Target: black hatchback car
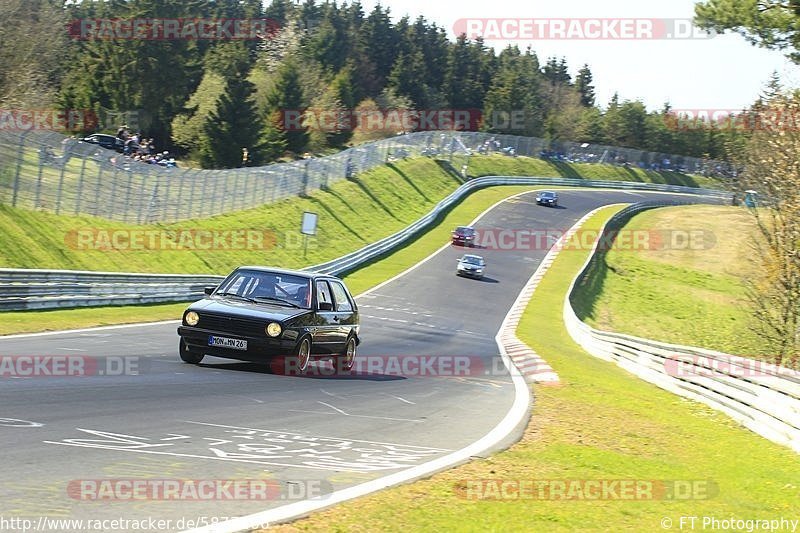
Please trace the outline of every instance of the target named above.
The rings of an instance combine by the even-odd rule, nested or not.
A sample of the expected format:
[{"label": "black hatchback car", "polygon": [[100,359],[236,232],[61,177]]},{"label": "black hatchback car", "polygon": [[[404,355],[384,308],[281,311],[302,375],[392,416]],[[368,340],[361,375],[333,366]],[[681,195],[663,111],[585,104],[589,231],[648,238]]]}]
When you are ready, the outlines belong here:
[{"label": "black hatchback car", "polygon": [[338,360],[338,367],[346,371],[352,370],[359,341],[359,312],[355,301],[341,279],[318,273],[247,266],[239,268],[229,275],[219,286],[206,289],[207,298],[193,304],[184,312],[182,324],[178,329],[180,340],[179,352],[182,361],[193,364],[200,363],[205,355],[255,362],[269,362],[276,357],[290,356],[298,373],[305,373],[312,358],[334,358]]},{"label": "black hatchback car", "polygon": [[115,150],[119,152],[122,152],[124,148],[124,141],[112,135],[100,134],[94,134],[80,140],[86,143],[95,144],[107,149]]}]

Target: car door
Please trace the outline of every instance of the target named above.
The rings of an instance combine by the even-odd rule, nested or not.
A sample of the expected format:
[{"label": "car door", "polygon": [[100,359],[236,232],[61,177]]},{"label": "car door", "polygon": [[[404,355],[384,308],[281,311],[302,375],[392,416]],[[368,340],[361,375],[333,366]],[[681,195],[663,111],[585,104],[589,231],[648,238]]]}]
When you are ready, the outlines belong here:
[{"label": "car door", "polygon": [[336,313],[333,318],[334,323],[338,325],[337,332],[337,343],[339,343],[338,351],[344,351],[347,339],[351,331],[357,324],[357,317],[354,305],[343,284],[335,280],[329,280],[329,284],[333,296]]},{"label": "car door", "polygon": [[[312,334],[312,339],[313,349],[315,353],[332,353],[336,350],[340,335],[338,321],[336,320],[337,314],[330,287],[327,281],[318,279],[315,283],[317,316],[317,323]],[[321,310],[321,304],[329,304],[332,310]]]}]

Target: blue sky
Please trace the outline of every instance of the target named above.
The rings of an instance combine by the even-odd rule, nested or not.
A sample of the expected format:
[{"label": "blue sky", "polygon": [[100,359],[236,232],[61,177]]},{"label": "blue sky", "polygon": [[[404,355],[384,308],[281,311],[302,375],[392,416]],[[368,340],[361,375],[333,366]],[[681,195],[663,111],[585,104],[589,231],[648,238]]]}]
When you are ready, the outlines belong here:
[{"label": "blue sky", "polygon": [[[589,64],[594,76],[598,102],[605,105],[617,89],[623,99],[640,99],[650,109],[660,109],[666,100],[678,109],[739,109],[752,103],[761,91],[773,71],[777,70],[788,87],[800,87],[800,69],[784,58],[782,52],[765,50],[752,46],[739,36],[730,34],[702,40],[598,41],[516,41],[521,49],[530,45],[542,61],[550,56],[566,57],[573,75],[584,63]],[[689,0],[610,0],[600,1],[578,0],[439,0],[362,0],[365,11],[369,12],[377,2],[391,9],[394,20],[408,13],[413,18],[421,15],[445,28],[451,39],[455,39],[454,24],[460,18],[515,18],[693,18],[695,1]],[[498,41],[490,43],[499,51],[507,42]]]}]

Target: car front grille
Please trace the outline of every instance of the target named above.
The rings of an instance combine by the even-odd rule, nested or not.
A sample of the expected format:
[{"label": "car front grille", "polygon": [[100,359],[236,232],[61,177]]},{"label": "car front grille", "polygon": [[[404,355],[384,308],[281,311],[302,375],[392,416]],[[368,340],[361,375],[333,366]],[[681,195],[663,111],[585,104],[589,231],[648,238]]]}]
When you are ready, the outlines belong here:
[{"label": "car front grille", "polygon": [[223,316],[200,313],[200,320],[196,327],[217,332],[243,336],[264,336],[267,323],[263,320]]}]

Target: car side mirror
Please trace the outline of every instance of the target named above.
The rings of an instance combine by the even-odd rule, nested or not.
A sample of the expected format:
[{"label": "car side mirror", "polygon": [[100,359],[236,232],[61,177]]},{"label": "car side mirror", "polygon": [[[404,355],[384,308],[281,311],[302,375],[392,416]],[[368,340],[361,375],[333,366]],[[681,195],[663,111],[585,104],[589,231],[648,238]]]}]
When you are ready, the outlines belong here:
[{"label": "car side mirror", "polygon": [[210,295],[215,291],[217,287],[213,286],[211,287],[205,287],[204,290],[204,294],[206,295]]},{"label": "car side mirror", "polygon": [[320,302],[318,306],[320,312],[321,311],[333,311],[333,304],[330,302]]}]

